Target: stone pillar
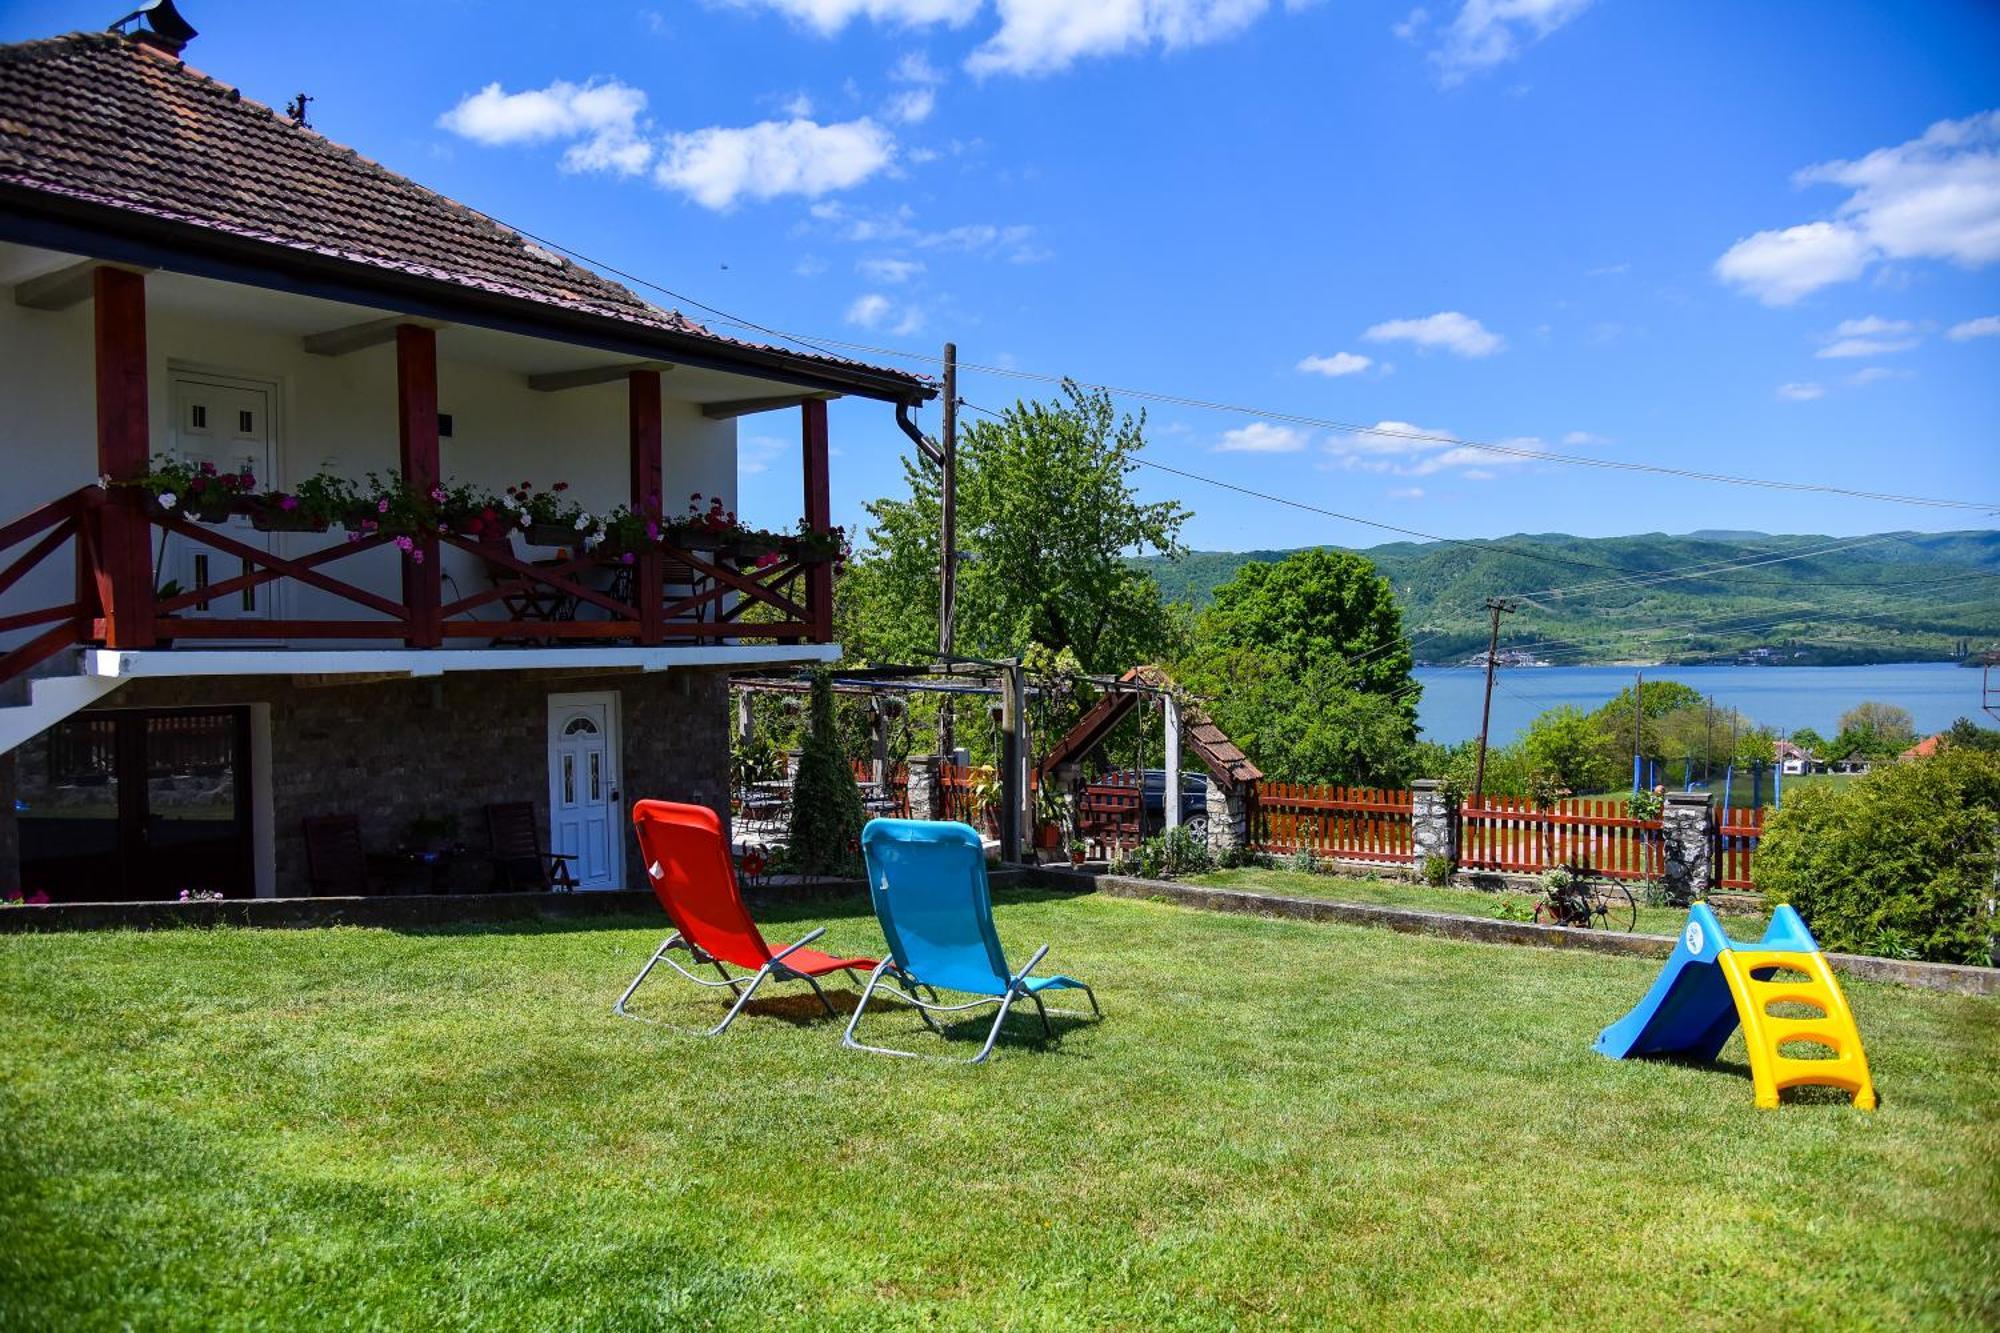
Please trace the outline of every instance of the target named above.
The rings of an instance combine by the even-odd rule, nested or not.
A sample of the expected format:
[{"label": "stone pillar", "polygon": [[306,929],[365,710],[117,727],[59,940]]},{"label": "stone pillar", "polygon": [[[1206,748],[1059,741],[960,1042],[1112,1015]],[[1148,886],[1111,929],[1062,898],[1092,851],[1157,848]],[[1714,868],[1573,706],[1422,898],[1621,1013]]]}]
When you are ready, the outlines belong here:
[{"label": "stone pillar", "polygon": [[932,821],[941,818],[938,784],[938,771],[940,760],[938,756],[912,754],[907,760],[908,780],[907,793],[910,819]]},{"label": "stone pillar", "polygon": [[1211,775],[1207,786],[1206,809],[1208,845],[1212,851],[1219,852],[1246,849],[1249,841],[1249,806],[1252,794],[1249,788],[1239,785],[1228,789]]},{"label": "stone pillar", "polygon": [[1666,797],[1662,818],[1664,889],[1669,904],[1680,906],[1706,896],[1710,887],[1715,833],[1715,823],[1712,799],[1707,793],[1669,792]]},{"label": "stone pillar", "polygon": [[1412,782],[1412,869],[1420,878],[1430,857],[1442,857],[1456,871],[1458,860],[1458,826],[1456,801],[1440,780],[1420,779]]}]

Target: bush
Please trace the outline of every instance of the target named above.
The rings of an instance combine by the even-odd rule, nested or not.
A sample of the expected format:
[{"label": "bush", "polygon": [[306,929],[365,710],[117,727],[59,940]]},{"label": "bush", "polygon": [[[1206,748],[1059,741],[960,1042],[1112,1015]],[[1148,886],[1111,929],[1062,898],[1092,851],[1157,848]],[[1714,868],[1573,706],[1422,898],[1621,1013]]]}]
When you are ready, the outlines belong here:
[{"label": "bush", "polygon": [[1285,868],[1296,873],[1305,874],[1316,874],[1320,869],[1318,859],[1310,847],[1301,847],[1286,859]]},{"label": "bush", "polygon": [[861,873],[858,839],[864,822],[864,810],[852,770],[841,747],[830,675],[824,669],[813,673],[808,726],[793,787],[788,845],[788,869],[807,875],[854,877]]},{"label": "bush", "polygon": [[1930,758],[1881,768],[1844,786],[1811,786],[1788,795],[1785,807],[1772,815],[1753,861],[1753,879],[1768,903],[1793,905],[1826,949],[1982,965],[1992,959],[1995,922],[1991,912],[1995,867],[1996,820],[2000,820],[2000,754],[1952,747]]},{"label": "bush", "polygon": [[1126,874],[1141,878],[1170,878],[1205,873],[1215,868],[1216,860],[1205,839],[1196,835],[1183,824],[1151,837],[1120,857],[1113,868],[1115,873]]},{"label": "bush", "polygon": [[1452,862],[1448,857],[1438,854],[1432,854],[1426,857],[1422,865],[1421,875],[1424,882],[1433,887],[1442,888],[1450,886],[1454,870]]}]

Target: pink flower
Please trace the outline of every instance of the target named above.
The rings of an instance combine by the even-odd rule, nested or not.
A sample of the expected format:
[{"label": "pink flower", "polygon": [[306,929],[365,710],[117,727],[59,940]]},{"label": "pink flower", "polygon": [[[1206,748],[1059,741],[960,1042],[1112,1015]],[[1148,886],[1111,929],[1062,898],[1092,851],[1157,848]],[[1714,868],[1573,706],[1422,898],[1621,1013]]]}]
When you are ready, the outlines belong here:
[{"label": "pink flower", "polygon": [[386,514],[391,507],[389,499],[385,497],[377,502],[376,508],[378,513]]},{"label": "pink flower", "polygon": [[649,540],[659,540],[661,535],[661,529],[658,523],[649,521],[646,525],[646,535]]},{"label": "pink flower", "polygon": [[620,562],[629,565],[634,563],[635,558],[633,553],[626,552],[620,555]]},{"label": "pink flower", "polygon": [[414,550],[410,552],[410,557],[413,562],[417,564],[423,564],[425,557],[423,550]]},{"label": "pink flower", "polygon": [[401,551],[409,552],[414,549],[414,543],[412,538],[407,535],[400,535],[395,539],[395,543]]},{"label": "pink flower", "polygon": [[299,502],[296,496],[287,494],[280,498],[280,509],[287,511],[297,510]]},{"label": "pink flower", "polygon": [[38,890],[27,897],[25,901],[30,905],[45,905],[51,902],[50,895],[45,891]]},{"label": "pink flower", "polygon": [[442,503],[447,499],[447,491],[440,485],[435,485],[429,492],[430,499],[435,502]]}]

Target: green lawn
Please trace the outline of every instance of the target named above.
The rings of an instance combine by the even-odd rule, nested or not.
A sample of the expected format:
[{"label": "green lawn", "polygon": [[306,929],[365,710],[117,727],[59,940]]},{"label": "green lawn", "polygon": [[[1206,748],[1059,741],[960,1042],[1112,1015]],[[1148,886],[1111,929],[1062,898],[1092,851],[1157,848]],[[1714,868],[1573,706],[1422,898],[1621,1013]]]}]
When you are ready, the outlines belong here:
[{"label": "green lawn", "polygon": [[[1756,1112],[1739,1042],[1714,1067],[1602,1060],[1588,1046],[1652,981],[1651,963],[1181,910],[1147,902],[1009,894],[997,915],[1016,961],[1052,939],[1050,964],[1096,983],[1108,1016],[1042,1045],[1030,1020],[980,1069],[844,1052],[836,1026],[796,999],[760,1005],[710,1042],[612,1018],[608,1004],[663,931],[659,920],[402,933],[355,929],[0,936],[0,1324],[11,1327],[1112,1328],[1595,1326],[1992,1326],[2000,1317],[2000,1003],[1853,983],[1849,990],[1884,1102],[1873,1116],[1824,1099]],[[836,950],[880,946],[865,909],[823,907],[775,916],[774,936],[823,920]],[[678,991],[654,1009],[684,1022],[711,1021],[718,1008]],[[914,1018],[875,1022],[872,1035],[926,1045]]]},{"label": "green lawn", "polygon": [[[1470,916],[1531,919],[1538,892],[1526,890],[1498,892],[1467,888],[1436,887],[1403,879],[1400,871],[1389,870],[1379,880],[1320,875],[1273,868],[1254,867],[1219,871],[1188,878],[1192,884],[1316,899],[1441,911]],[[1636,932],[1675,935],[1688,919],[1686,909],[1645,907],[1639,886],[1630,886],[1638,902]],[[1750,941],[1760,936],[1769,918],[1767,912],[1729,915],[1726,923],[1734,937]]]}]

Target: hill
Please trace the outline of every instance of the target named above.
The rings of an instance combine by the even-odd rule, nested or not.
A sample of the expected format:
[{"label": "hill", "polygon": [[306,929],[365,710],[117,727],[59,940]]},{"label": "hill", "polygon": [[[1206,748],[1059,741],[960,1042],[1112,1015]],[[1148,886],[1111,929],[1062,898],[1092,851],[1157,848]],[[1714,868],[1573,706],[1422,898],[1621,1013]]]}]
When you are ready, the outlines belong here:
[{"label": "hill", "polygon": [[[2000,532],[1975,530],[1943,533],[1894,532],[1847,538],[1717,531],[1596,538],[1544,533],[1458,543],[1397,542],[1357,550],[1388,576],[1402,603],[1419,660],[1450,663],[1485,650],[1487,597],[1509,596],[1519,609],[1503,620],[1502,644],[1553,662],[1764,660],[1819,664],[1946,660],[2000,644]],[[1136,558],[1171,599],[1200,607],[1245,563],[1281,560],[1289,550],[1263,550]]]}]

